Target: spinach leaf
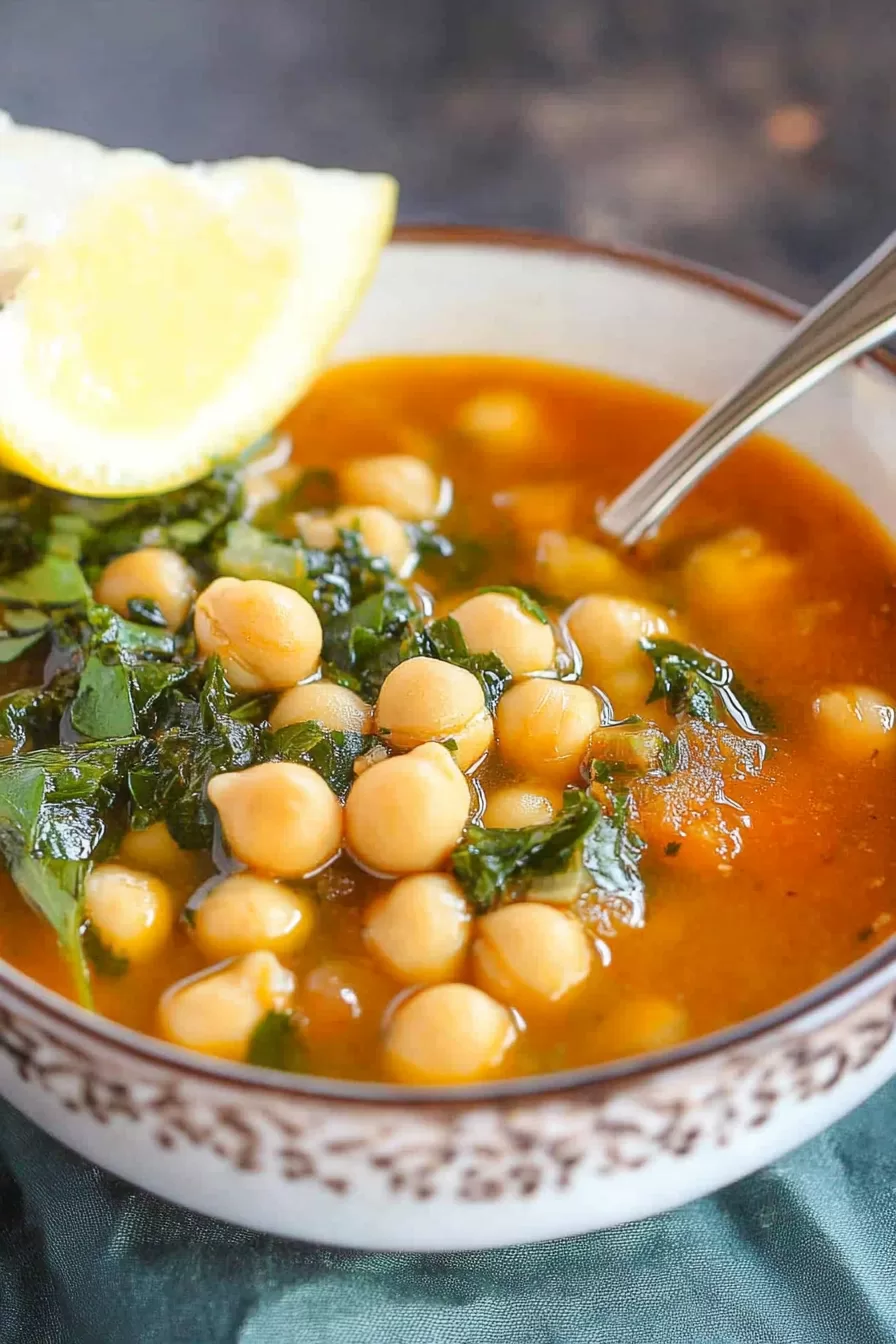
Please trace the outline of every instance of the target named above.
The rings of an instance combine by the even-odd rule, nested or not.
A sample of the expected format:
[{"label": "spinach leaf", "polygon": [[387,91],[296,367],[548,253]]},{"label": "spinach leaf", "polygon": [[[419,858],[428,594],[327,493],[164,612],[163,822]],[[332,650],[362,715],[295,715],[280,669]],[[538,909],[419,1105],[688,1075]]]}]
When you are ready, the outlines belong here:
[{"label": "spinach leaf", "polygon": [[23,751],[28,743],[37,748],[53,745],[57,742],[60,722],[67,707],[75,696],[77,685],[77,673],[63,671],[59,673],[44,687],[24,688],[0,697],[0,737],[9,739],[15,753]]},{"label": "spinach leaf", "polygon": [[129,618],[135,622],[161,628],[167,628],[166,618],[157,603],[147,598],[136,598],[128,601],[127,605]]},{"label": "spinach leaf", "polygon": [[479,913],[489,910],[503,894],[523,891],[534,878],[550,876],[565,871],[588,836],[599,825],[603,815],[598,803],[581,790],[567,792],[561,813],[550,822],[526,828],[489,828],[477,825],[470,826],[464,839],[451,855],[453,871],[474,908]]},{"label": "spinach leaf", "polygon": [[263,742],[260,731],[254,724],[241,721],[231,713],[237,701],[217,657],[206,662],[198,700],[175,696],[168,712],[162,717],[154,738],[148,742],[143,756],[129,772],[128,785],[133,804],[132,823],[138,830],[163,819],[177,842],[184,849],[210,849],[214,837],[215,811],[207,796],[207,783],[213,775],[245,768],[263,757]]},{"label": "spinach leaf", "polygon": [[88,658],[80,678],[77,694],[71,708],[71,723],[78,733],[90,740],[123,737],[135,733],[136,719],[132,697],[129,669],[117,658],[110,661],[97,651]]},{"label": "spinach leaf", "polygon": [[582,790],[566,790],[562,811],[550,822],[534,827],[507,829],[470,826],[463,841],[452,853],[452,869],[477,913],[491,909],[502,896],[522,895],[534,881],[569,871],[576,863],[581,864],[593,889],[607,896],[622,896],[641,901],[644,887],[637,867],[643,845],[628,827],[625,795],[618,795],[611,816],[604,813],[596,801]]},{"label": "spinach leaf", "polygon": [[84,883],[93,858],[101,855],[104,846],[117,842],[115,811],[129,760],[140,747],[136,738],[79,750],[60,748],[35,751],[22,758],[11,757],[0,761],[0,850],[14,882],[32,907],[49,922],[71,967],[80,1001],[90,1007],[90,990],[80,933],[83,916]]},{"label": "spinach leaf", "polygon": [[0,602],[13,604],[17,603],[36,608],[56,608],[73,606],[86,600],[91,594],[77,559],[48,553],[32,567],[6,577],[0,583]]},{"label": "spinach leaf", "polygon": [[411,597],[401,585],[393,582],[332,620],[324,629],[323,658],[327,665],[352,676],[361,695],[372,703],[375,699],[386,675],[406,657],[415,652],[422,652],[417,643],[420,615]]},{"label": "spinach leaf", "polygon": [[455,664],[473,673],[482,687],[487,708],[494,715],[501,696],[512,678],[510,671],[496,653],[471,653],[468,649],[458,622],[449,616],[431,622],[421,633],[419,653]]},{"label": "spinach leaf", "polygon": [[719,720],[719,703],[740,728],[750,733],[774,732],[775,722],[773,713],[767,704],[745,688],[726,662],[705,650],[665,638],[646,638],[641,640],[641,646],[654,663],[655,679],[647,703],[665,698],[670,714],[686,714],[710,723]]},{"label": "spinach leaf", "polygon": [[307,1068],[307,1057],[296,1032],[292,1014],[285,1012],[270,1011],[261,1020],[251,1035],[245,1062],[258,1066],[296,1073],[306,1072]]},{"label": "spinach leaf", "polygon": [[541,605],[536,601],[524,590],[514,586],[490,585],[478,589],[478,593],[488,593],[492,592],[506,595],[515,599],[523,612],[544,624],[549,624],[548,616]]},{"label": "spinach leaf", "polygon": [[162,547],[189,554],[202,548],[229,520],[239,517],[243,507],[242,463],[234,462],[220,465],[204,478],[172,492],[154,497],[102,500],[59,496],[60,506],[80,520],[86,529],[83,545],[83,559],[86,566],[99,567],[115,556],[149,545]]},{"label": "spinach leaf", "polygon": [[241,520],[230,522],[225,531],[222,544],[215,554],[215,567],[218,574],[246,580],[261,579],[279,583],[298,591],[307,591],[308,586],[305,565],[305,551],[300,542],[277,537]]},{"label": "spinach leaf", "polygon": [[637,908],[643,904],[644,886],[639,869],[640,858],[645,847],[644,842],[632,830],[628,822],[628,798],[622,791],[614,796],[612,815],[602,812],[585,837],[582,853],[582,862],[597,891],[606,896],[628,898]]},{"label": "spinach leaf", "polygon": [[100,974],[108,978],[118,978],[129,969],[129,962],[127,958],[112,951],[102,940],[92,923],[88,920],[81,927],[81,940],[84,953],[91,966]]},{"label": "spinach leaf", "polygon": [[268,759],[285,760],[309,766],[322,776],[333,791],[344,801],[354,779],[354,764],[356,759],[367,751],[377,741],[374,736],[360,734],[352,731],[328,730],[314,720],[286,725],[271,735],[267,747]]},{"label": "spinach leaf", "polygon": [[45,637],[46,629],[40,629],[27,634],[17,636],[0,634],[0,664],[7,664],[15,661]]}]

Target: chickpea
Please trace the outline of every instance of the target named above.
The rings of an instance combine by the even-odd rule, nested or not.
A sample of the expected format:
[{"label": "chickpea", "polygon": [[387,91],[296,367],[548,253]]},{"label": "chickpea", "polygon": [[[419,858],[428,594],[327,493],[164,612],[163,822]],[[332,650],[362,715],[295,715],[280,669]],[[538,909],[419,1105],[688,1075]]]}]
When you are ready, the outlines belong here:
[{"label": "chickpea", "polygon": [[158,1014],[159,1029],[164,1038],[172,1042],[203,1053],[231,1060],[245,1060],[252,1034],[268,1012],[289,1010],[295,988],[295,979],[270,951],[255,951],[224,966],[175,983],[161,997]]},{"label": "chickpea", "polygon": [[896,705],[891,697],[879,690],[861,686],[844,686],[826,691],[815,700],[813,707],[817,732],[826,747],[844,761],[854,763],[875,759],[882,754],[891,755],[896,744]]},{"label": "chickpea", "polygon": [[544,679],[530,679],[513,685],[503,696],[498,707],[496,724],[501,755],[513,768],[560,785],[576,782],[592,734],[600,724],[601,714],[597,699],[587,687]]},{"label": "chickpea", "polygon": [[198,598],[195,611],[195,631],[202,657],[219,656],[229,680],[236,690],[250,693],[286,688],[309,676],[317,667],[322,645],[322,628],[313,607],[297,593],[282,585],[264,580],[242,580],[226,577],[215,580]]},{"label": "chickpea", "polygon": [[455,425],[463,435],[473,440],[486,452],[499,460],[508,457],[517,457],[539,451],[543,434],[543,427],[537,406],[529,397],[513,390],[481,391],[460,405],[456,414]]},{"label": "chickpea", "polygon": [[218,811],[226,840],[235,857],[260,872],[279,877],[300,877],[315,871],[334,857],[340,848],[342,836],[342,809],[339,801],[322,778],[310,767],[290,762],[270,762],[253,766],[243,771],[217,775],[208,784],[208,797]]},{"label": "chickpea", "polygon": [[554,661],[556,646],[551,626],[525,611],[514,596],[494,592],[483,592],[460,604],[452,614],[460,627],[468,648],[475,653],[495,652],[515,677],[550,669]]},{"label": "chickpea", "polygon": [[447,858],[461,836],[469,814],[470,796],[468,783],[447,750],[437,743],[427,743],[402,756],[392,757],[368,768],[355,780],[345,807],[346,839],[350,851],[361,862],[376,872],[397,874],[417,873],[438,868]]},{"label": "chickpea", "polygon": [[500,492],[494,496],[495,506],[507,514],[514,529],[529,547],[536,547],[541,533],[569,533],[574,529],[576,515],[581,503],[581,484],[577,481],[552,481],[549,490],[541,483],[516,486],[512,490]]},{"label": "chickpea", "polygon": [[688,1030],[688,1015],[678,1004],[658,996],[645,996],[622,1002],[612,1010],[591,1035],[592,1048],[597,1050],[605,1057],[621,1057],[654,1051],[677,1044],[686,1038]]},{"label": "chickpea", "polygon": [[414,1085],[465,1083],[493,1076],[500,1068],[518,1034],[513,1019],[506,1008],[475,987],[460,982],[433,986],[417,992],[397,1007],[385,1031],[385,1063],[387,1071],[398,1082]]},{"label": "chickpea", "polygon": [[470,915],[461,889],[454,879],[444,874],[431,873],[409,876],[396,883],[389,892],[372,903],[365,914],[365,942],[372,954],[394,978],[405,984],[429,983],[450,980],[458,974],[465,954],[470,932]]},{"label": "chickpea", "polygon": [[487,710],[481,685],[472,673],[453,664],[428,657],[417,657],[398,664],[387,676],[381,688],[375,714],[377,730],[385,735],[388,745],[396,751],[407,751],[426,742],[453,742],[452,755],[460,770],[468,769],[489,749],[493,736],[493,722]]},{"label": "chickpea", "polygon": [[630,713],[645,705],[653,683],[653,671],[650,661],[639,645],[642,638],[670,633],[670,625],[666,615],[658,606],[593,593],[578,600],[567,613],[566,622],[570,634],[581,652],[585,676],[609,696],[617,712]]},{"label": "chickpea", "polygon": [[293,514],[292,523],[296,534],[306,546],[324,550],[330,550],[336,547],[339,540],[337,528],[331,516],[308,513]]},{"label": "chickpea", "polygon": [[159,953],[171,934],[175,917],[175,899],[169,886],[158,877],[111,862],[97,865],[90,873],[85,884],[85,913],[102,943],[113,955],[125,958],[133,964],[151,960]]},{"label": "chickpea", "polygon": [[592,591],[607,590],[618,592],[630,592],[640,587],[638,579],[611,550],[581,538],[554,531],[544,531],[538,537],[535,559],[535,574],[538,587],[545,592],[558,597],[571,599]]},{"label": "chickpea", "polygon": [[201,856],[195,852],[182,849],[173,838],[165,823],[160,821],[142,830],[131,830],[122,839],[117,858],[127,866],[159,876],[178,888],[192,890],[201,883],[207,871],[207,865]]},{"label": "chickpea", "polygon": [[270,716],[270,726],[275,731],[289,724],[312,721],[331,731],[353,732],[363,735],[373,732],[373,712],[370,706],[349,689],[330,682],[319,680],[294,687],[281,695]]},{"label": "chickpea", "polygon": [[123,617],[128,617],[128,601],[140,598],[151,600],[159,607],[170,629],[178,629],[186,619],[196,595],[196,578],[191,568],[178,553],[165,548],[145,547],[118,557],[106,565],[96,585],[94,594],[97,601],[110,607]]},{"label": "chickpea", "polygon": [[439,510],[442,483],[426,462],[413,456],[398,454],[352,459],[338,470],[339,489],[347,504],[380,506],[405,521],[420,522],[435,517]]},{"label": "chickpea", "polygon": [[507,785],[489,794],[483,817],[483,825],[494,828],[524,828],[549,823],[562,807],[562,790],[536,781]]},{"label": "chickpea", "polygon": [[581,922],[551,905],[534,902],[524,902],[507,905],[479,919],[472,950],[474,977],[478,985],[496,998],[523,1010],[543,1010],[559,1004],[585,983],[592,966],[592,952]]},{"label": "chickpea", "polygon": [[345,505],[332,514],[332,522],[336,528],[358,532],[368,552],[372,555],[386,559],[395,574],[400,576],[406,572],[413,550],[407,529],[394,515],[382,507]]},{"label": "chickpea", "polygon": [[706,617],[713,618],[764,611],[789,596],[796,567],[793,559],[768,547],[760,533],[750,528],[740,528],[696,547],[684,565],[682,574],[688,607]]},{"label": "chickpea", "polygon": [[316,906],[309,895],[245,871],[225,878],[204,899],[196,912],[193,935],[203,955],[210,961],[217,961],[259,950],[267,950],[279,955],[293,954],[306,944],[316,921]]}]

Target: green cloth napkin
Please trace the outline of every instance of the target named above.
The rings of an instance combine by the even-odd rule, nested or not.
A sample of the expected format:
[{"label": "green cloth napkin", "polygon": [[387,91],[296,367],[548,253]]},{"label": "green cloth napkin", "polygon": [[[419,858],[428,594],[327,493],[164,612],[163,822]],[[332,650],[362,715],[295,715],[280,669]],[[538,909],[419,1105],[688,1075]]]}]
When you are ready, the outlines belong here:
[{"label": "green cloth napkin", "polygon": [[341,1251],[245,1232],[169,1205],[88,1165],[39,1132],[7,1105],[0,1106],[0,1341],[4,1344],[350,1344],[875,1344],[896,1340],[896,1082],[850,1117],[776,1166],[684,1209],[622,1228],[538,1246],[459,1254],[373,1254]]}]

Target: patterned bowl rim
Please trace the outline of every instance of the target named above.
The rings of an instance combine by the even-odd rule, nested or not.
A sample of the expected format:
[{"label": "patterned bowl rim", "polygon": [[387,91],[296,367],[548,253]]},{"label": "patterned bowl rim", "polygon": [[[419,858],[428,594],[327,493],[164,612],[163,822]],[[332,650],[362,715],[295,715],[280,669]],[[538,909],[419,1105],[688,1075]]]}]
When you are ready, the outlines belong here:
[{"label": "patterned bowl rim", "polygon": [[[667,1070],[748,1043],[819,1008],[865,982],[896,960],[896,938],[893,934],[885,943],[823,982],[765,1012],[679,1046],[608,1063],[476,1085],[417,1088],[304,1075],[291,1075],[203,1056],[146,1035],[81,1008],[0,959],[0,986],[16,999],[100,1045],[120,1049],[135,1059],[171,1069],[188,1078],[222,1084],[285,1101],[302,1098],[346,1104],[463,1108],[467,1105],[544,1099],[578,1089],[639,1082]],[[501,228],[424,224],[398,227],[393,238],[396,243],[510,249],[596,258],[638,271],[654,273],[729,296],[745,306],[796,322],[803,309],[778,294],[728,273],[655,250],[621,244],[589,242],[551,233]],[[880,351],[866,358],[896,376],[896,357]]]}]

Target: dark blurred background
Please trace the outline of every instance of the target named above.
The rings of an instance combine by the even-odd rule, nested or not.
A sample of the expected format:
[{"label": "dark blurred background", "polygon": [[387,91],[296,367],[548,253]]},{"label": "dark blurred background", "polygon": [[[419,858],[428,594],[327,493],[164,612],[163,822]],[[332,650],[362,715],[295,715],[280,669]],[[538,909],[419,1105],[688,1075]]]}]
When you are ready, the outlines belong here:
[{"label": "dark blurred background", "polygon": [[0,0],[0,102],[16,119],[74,129],[117,145],[142,144],[179,159],[271,152],[309,161],[391,169],[403,183],[401,218],[559,228],[587,237],[642,241],[728,268],[805,300],[818,295],[896,225],[896,0]]}]

